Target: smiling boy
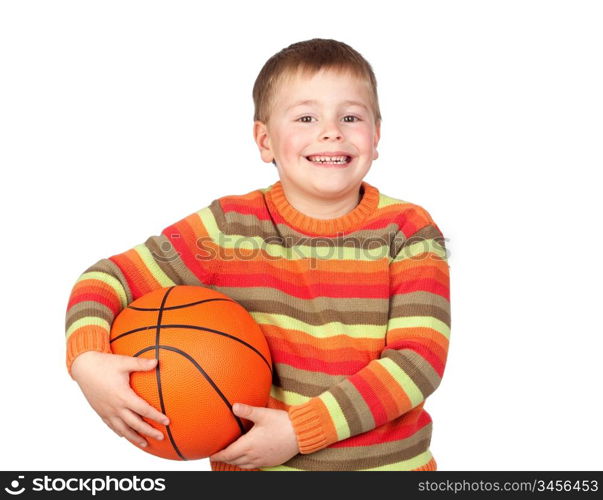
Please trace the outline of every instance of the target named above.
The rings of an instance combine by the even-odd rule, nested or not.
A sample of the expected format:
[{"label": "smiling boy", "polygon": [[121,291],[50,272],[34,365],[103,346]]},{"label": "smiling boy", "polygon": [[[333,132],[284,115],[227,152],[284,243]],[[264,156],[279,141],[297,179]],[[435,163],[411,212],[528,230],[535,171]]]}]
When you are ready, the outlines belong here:
[{"label": "smiling boy", "polygon": [[373,102],[370,83],[351,74],[348,68],[326,68],[305,70],[301,68],[282,74],[273,91],[274,97],[267,115],[259,117],[254,124],[254,136],[263,160],[267,162],[275,161],[283,189],[289,202],[297,209],[306,215],[320,219],[332,219],[348,213],[358,204],[360,184],[378,155],[377,149],[380,133],[380,118]]},{"label": "smiling boy", "polygon": [[[145,243],[92,265],[79,277],[66,308],[67,366],[93,408],[115,432],[144,447],[143,434],[158,440],[164,436],[142,419],[141,415],[167,426],[166,417],[130,390],[128,378],[130,371],[156,369],[156,363],[110,354],[108,334],[114,315],[139,296],[156,288],[181,284],[207,286],[226,294],[245,306],[263,330],[270,347],[274,368],[273,384],[266,409],[233,403],[233,414],[254,422],[252,429],[209,459],[214,470],[437,470],[430,448],[433,421],[423,407],[426,399],[440,384],[446,362],[450,329],[449,272],[443,235],[425,208],[386,195],[363,180],[377,156],[381,119],[373,70],[361,55],[342,41],[315,39],[293,44],[271,57],[260,71],[253,90],[255,109],[253,133],[263,161],[275,164],[280,179],[272,185],[241,195],[225,196],[147,239]],[[244,252],[235,244],[240,237],[259,243],[260,252]]]}]

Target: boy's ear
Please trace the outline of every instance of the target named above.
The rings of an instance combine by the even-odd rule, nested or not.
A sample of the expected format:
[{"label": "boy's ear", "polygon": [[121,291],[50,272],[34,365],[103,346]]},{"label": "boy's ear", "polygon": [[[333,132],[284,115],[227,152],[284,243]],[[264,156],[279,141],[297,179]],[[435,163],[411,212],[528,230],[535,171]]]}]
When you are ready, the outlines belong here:
[{"label": "boy's ear", "polygon": [[381,120],[380,120],[376,122],[375,126],[374,147],[375,153],[374,151],[374,156],[373,160],[375,160],[378,158],[379,154],[377,150],[378,143],[380,139]]},{"label": "boy's ear", "polygon": [[260,121],[255,120],[253,127],[253,133],[254,139],[259,148],[261,157],[264,162],[269,163],[274,161],[274,156],[271,149],[270,137],[268,131],[266,124]]}]

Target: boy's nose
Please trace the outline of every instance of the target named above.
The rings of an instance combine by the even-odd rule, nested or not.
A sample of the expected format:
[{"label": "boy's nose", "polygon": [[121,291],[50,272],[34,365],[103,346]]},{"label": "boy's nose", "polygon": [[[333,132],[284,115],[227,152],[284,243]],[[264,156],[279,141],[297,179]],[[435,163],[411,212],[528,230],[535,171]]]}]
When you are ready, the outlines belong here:
[{"label": "boy's nose", "polygon": [[328,125],[325,129],[322,134],[323,139],[329,139],[333,138],[340,139],[344,136],[343,135],[339,128],[335,125]]},{"label": "boy's nose", "polygon": [[342,134],[338,132],[336,133],[327,134],[323,135],[323,139],[327,140],[331,138],[341,139],[342,138]]}]

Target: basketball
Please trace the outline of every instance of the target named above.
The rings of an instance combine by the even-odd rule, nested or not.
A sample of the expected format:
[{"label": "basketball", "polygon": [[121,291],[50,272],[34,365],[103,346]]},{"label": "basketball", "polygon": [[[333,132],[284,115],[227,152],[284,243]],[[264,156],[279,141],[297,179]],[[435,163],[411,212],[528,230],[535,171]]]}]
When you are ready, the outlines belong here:
[{"label": "basketball", "polygon": [[242,305],[225,295],[204,286],[173,286],[155,290],[133,301],[116,316],[111,327],[110,343],[113,354],[159,359],[155,369],[131,373],[130,382],[132,389],[141,397],[170,419],[169,425],[165,426],[143,417],[146,422],[163,433],[163,441],[144,435],[149,445],[141,450],[163,458],[177,460],[189,460],[205,458],[225,448],[251,427],[252,423],[233,414],[232,405],[237,402],[263,407],[267,404],[272,380],[272,362],[267,342],[259,326]]}]

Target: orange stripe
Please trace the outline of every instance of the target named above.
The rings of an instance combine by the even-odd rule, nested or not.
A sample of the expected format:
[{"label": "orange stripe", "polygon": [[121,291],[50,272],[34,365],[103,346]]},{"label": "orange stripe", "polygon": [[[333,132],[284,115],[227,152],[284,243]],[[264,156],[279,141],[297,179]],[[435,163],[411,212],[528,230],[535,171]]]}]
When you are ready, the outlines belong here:
[{"label": "orange stripe", "polygon": [[111,258],[118,261],[119,265],[124,275],[128,276],[134,284],[134,288],[142,295],[161,287],[161,285],[153,276],[148,269],[145,264],[136,251],[133,248],[121,254],[117,255]]},{"label": "orange stripe", "polygon": [[396,289],[411,281],[426,279],[427,276],[430,280],[434,280],[446,288],[449,288],[449,277],[448,270],[444,271],[440,267],[429,264],[430,265],[417,266],[413,268],[409,268],[406,272],[398,272],[391,275],[391,288]]},{"label": "orange stripe", "polygon": [[304,358],[311,358],[318,361],[329,362],[362,362],[366,363],[378,356],[380,350],[371,353],[364,351],[357,350],[347,347],[336,349],[324,349],[305,344],[300,344],[287,341],[278,341],[273,339],[270,345],[273,350],[277,350],[283,353],[298,356],[302,353]]},{"label": "orange stripe", "polygon": [[[224,266],[220,273],[225,276],[231,275],[252,274],[258,274],[269,275],[279,280],[291,284],[299,285],[301,278],[304,284],[313,285],[318,285],[323,283],[340,284],[348,284],[352,283],[356,286],[369,285],[374,285],[376,281],[389,279],[387,271],[374,269],[372,273],[342,272],[326,271],[315,270],[310,273],[300,272],[299,267],[290,265],[289,266],[280,266],[280,269],[271,269],[271,266],[263,262],[255,260],[242,260],[241,257],[243,250],[237,250],[238,258],[228,261],[228,266]],[[285,268],[289,267],[291,270]]]},{"label": "orange stripe", "polygon": [[433,221],[429,218],[425,211],[420,209],[417,205],[411,205],[408,210],[402,210],[400,213],[401,218],[406,222],[408,222],[415,226],[416,231],[417,231],[428,225],[432,224]]},{"label": "orange stripe", "polygon": [[387,421],[389,421],[399,416],[398,409],[398,405],[391,395],[389,387],[384,384],[384,372],[387,372],[380,363],[374,363],[367,366],[367,369],[362,371],[362,376],[373,389],[380,401],[386,413]]},{"label": "orange stripe", "polygon": [[387,335],[388,341],[388,348],[396,349],[395,344],[398,340],[404,341],[411,339],[427,346],[435,353],[439,353],[437,356],[443,359],[441,355],[445,356],[448,350],[449,344],[449,340],[440,333],[430,328],[424,327],[414,327],[410,328],[397,328],[389,330]]},{"label": "orange stripe", "polygon": [[[265,266],[278,272],[286,271],[301,274],[312,272],[351,273],[355,275],[364,275],[368,278],[378,272],[388,268],[388,257],[372,261],[363,261],[360,266],[357,260],[326,259],[318,257],[324,254],[319,250],[317,258],[307,258],[289,259],[285,257],[271,256],[261,247],[253,249],[243,248],[231,248],[221,247],[220,253],[223,259],[228,261],[229,267],[234,263],[247,265],[252,263]],[[256,257],[252,261],[250,257]]]},{"label": "orange stripe", "polygon": [[[176,224],[176,228],[180,231],[184,239],[184,243],[193,257],[197,261],[195,257],[199,254],[205,254],[203,247],[208,248],[215,248],[216,244],[213,244],[203,223],[199,215],[196,213],[188,216],[184,219]],[[203,239],[202,244],[198,243],[199,238]],[[198,261],[201,263],[204,261]]]},{"label": "orange stripe", "polygon": [[[410,340],[416,340],[434,354],[440,361],[443,365],[445,363],[448,351],[448,340],[438,333],[431,329],[418,327],[413,328],[403,329],[396,329],[388,331],[388,348],[397,349],[397,342],[404,342]],[[424,338],[428,335],[425,335],[418,338],[412,334],[419,332],[427,332],[427,334],[434,336],[434,342],[426,342]],[[438,341],[443,338],[446,345],[443,345]],[[390,340],[390,335],[394,332],[393,339]],[[401,333],[401,334],[396,337],[395,333]],[[435,337],[440,337],[436,341]]]},{"label": "orange stripe", "polygon": [[398,381],[391,375],[389,371],[378,363],[380,366],[381,370],[378,374],[383,384],[387,389],[396,405],[396,414],[400,415],[405,413],[412,409],[412,403],[408,396],[400,386]]},{"label": "orange stripe", "polygon": [[229,204],[241,205],[248,206],[253,206],[259,208],[265,208],[264,198],[262,193],[256,190],[245,194],[237,195],[228,195],[220,198],[220,203]]},{"label": "orange stripe", "polygon": [[112,287],[100,280],[92,278],[89,278],[84,280],[77,282],[72,289],[70,296],[70,300],[71,300],[81,294],[92,293],[105,297],[114,304],[116,309],[121,307],[121,302],[119,297]]},{"label": "orange stripe", "polygon": [[390,271],[393,277],[402,274],[425,272],[423,270],[427,267],[436,269],[441,273],[448,274],[449,267],[447,261],[439,257],[434,252],[426,252],[401,261],[392,262],[390,266]]}]

